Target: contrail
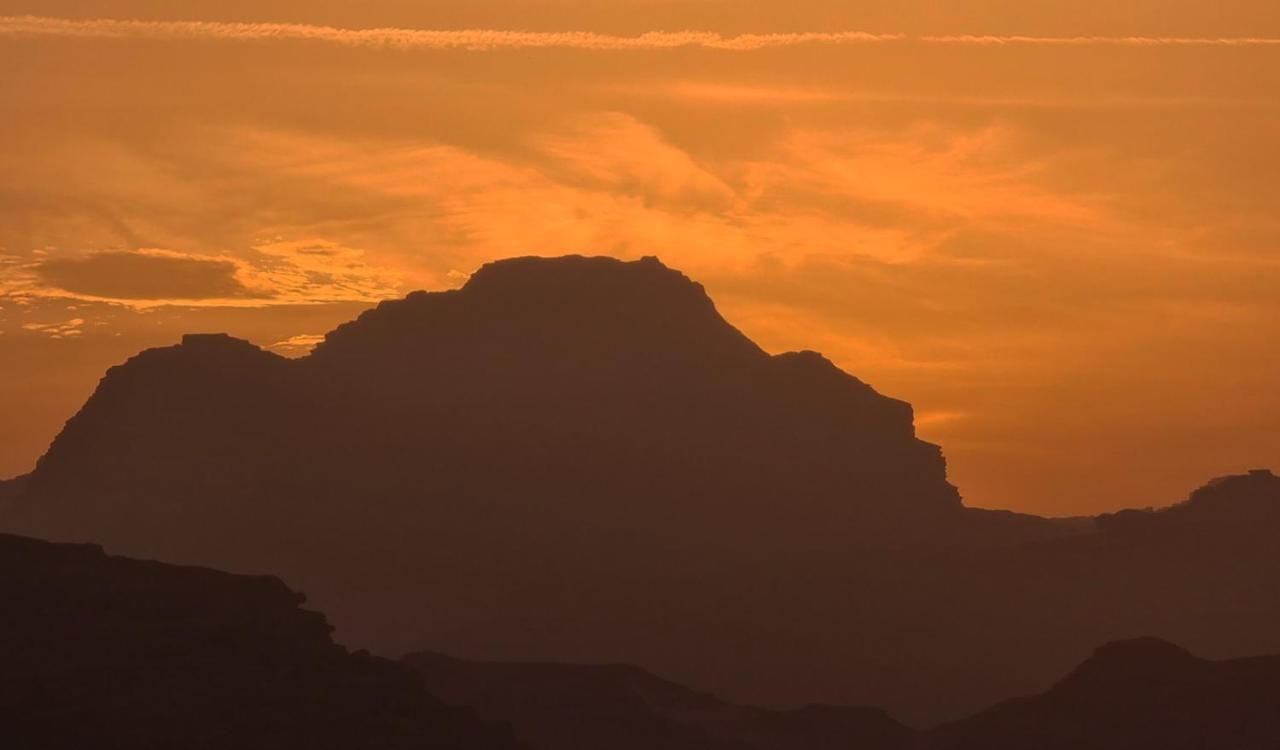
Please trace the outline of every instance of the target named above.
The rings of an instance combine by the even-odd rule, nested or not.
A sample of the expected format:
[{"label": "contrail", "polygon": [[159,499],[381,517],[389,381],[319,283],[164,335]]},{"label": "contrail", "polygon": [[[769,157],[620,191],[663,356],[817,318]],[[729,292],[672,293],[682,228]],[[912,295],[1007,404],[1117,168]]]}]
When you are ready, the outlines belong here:
[{"label": "contrail", "polygon": [[1247,47],[1280,45],[1280,38],[1248,37],[1195,37],[1087,36],[1063,37],[968,35],[914,35],[857,31],[724,35],[713,32],[684,31],[676,32],[651,31],[633,37],[581,31],[549,32],[506,30],[445,30],[390,28],[353,29],[300,24],[98,19],[82,20],[32,16],[0,16],[0,36],[118,39],[259,41],[280,40],[316,41],[355,47],[392,49],[465,50],[573,49],[605,51],[654,51],[689,48],[735,51],[748,51],[813,44],[842,45],[900,42],[945,45],[1011,46],[1018,45],[1155,47],[1159,46]]}]

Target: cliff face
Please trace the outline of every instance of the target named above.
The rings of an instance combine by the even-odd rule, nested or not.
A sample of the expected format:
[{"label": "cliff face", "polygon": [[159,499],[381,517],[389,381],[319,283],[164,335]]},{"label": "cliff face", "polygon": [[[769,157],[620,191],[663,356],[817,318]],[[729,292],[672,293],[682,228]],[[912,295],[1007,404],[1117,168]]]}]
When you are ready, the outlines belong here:
[{"label": "cliff face", "polygon": [[400,748],[515,749],[505,730],[482,723],[467,711],[448,708],[429,695],[410,672],[391,662],[361,653],[353,654],[334,644],[324,616],[299,608],[304,598],[274,578],[233,576],[215,571],[109,557],[95,546],[57,545],[19,537],[0,535],[0,662],[0,746],[15,748],[163,748],[226,749]]}]

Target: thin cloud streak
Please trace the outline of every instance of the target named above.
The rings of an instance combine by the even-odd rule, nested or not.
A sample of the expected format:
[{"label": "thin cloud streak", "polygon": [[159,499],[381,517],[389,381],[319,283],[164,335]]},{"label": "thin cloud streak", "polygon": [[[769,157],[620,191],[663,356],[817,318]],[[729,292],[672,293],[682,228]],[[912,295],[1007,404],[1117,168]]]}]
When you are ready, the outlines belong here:
[{"label": "thin cloud streak", "polygon": [[1011,35],[931,35],[918,37],[917,41],[933,44],[975,45],[990,46],[1031,45],[1060,46],[1128,46],[1145,47],[1168,46],[1234,47],[1280,46],[1280,38],[1254,37],[1202,37],[1085,36],[1057,37]]},{"label": "thin cloud streak", "polygon": [[937,35],[913,36],[901,33],[875,33],[859,31],[723,35],[715,32],[685,31],[673,32],[655,31],[629,37],[582,31],[546,32],[492,29],[441,30],[398,28],[355,29],[300,24],[100,19],[81,20],[33,16],[0,16],[0,36],[118,39],[253,41],[315,41],[364,48],[411,50],[457,50],[478,51],[536,49],[571,49],[597,51],[654,51],[695,48],[740,52],[815,44],[840,45],[902,42],[941,45],[1012,46],[1016,45],[1161,47],[1168,46],[1235,47],[1280,46],[1280,38],[1250,37],[1194,37],[1090,36],[1060,37],[976,35]]},{"label": "thin cloud streak", "polygon": [[30,16],[0,17],[0,34],[11,36],[46,36],[79,38],[176,39],[199,39],[245,41],[293,40],[329,42],[348,46],[397,49],[472,50],[555,48],[608,51],[659,50],[693,47],[733,51],[746,51],[817,43],[838,44],[886,42],[904,39],[905,35],[858,32],[820,32],[724,36],[713,32],[650,32],[632,37],[581,31],[541,32],[510,30],[441,30],[390,28],[354,29],[296,24],[200,22],[165,22],[105,19],[77,20]]}]

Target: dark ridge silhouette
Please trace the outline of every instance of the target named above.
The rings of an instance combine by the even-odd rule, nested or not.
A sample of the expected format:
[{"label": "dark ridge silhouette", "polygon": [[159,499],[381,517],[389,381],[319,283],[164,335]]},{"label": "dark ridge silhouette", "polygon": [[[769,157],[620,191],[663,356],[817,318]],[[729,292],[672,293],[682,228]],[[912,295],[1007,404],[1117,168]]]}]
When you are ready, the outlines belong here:
[{"label": "dark ridge silhouette", "polygon": [[484,719],[512,725],[520,736],[542,750],[652,750],[849,750],[907,750],[915,747],[915,732],[878,710],[815,705],[787,712],[735,705],[660,678],[632,665],[589,666],[547,663],[503,663],[466,661],[433,653],[417,653],[401,660],[423,677],[428,689],[447,703],[472,708]]},{"label": "dark ridge silhouette", "polygon": [[933,730],[924,746],[932,750],[1077,750],[1082,747],[1096,750],[1256,750],[1280,747],[1280,655],[1209,662],[1165,641],[1147,638],[1105,645],[1066,678],[1042,695],[1010,700],[966,720]]},{"label": "dark ridge silhouette", "polygon": [[1280,655],[1213,662],[1198,658],[1182,648],[1153,637],[1104,644],[1065,678],[1041,695],[1009,700],[969,718],[919,733],[872,709],[814,706],[792,711],[775,711],[734,705],[667,681],[634,666],[472,662],[432,653],[413,654],[401,660],[420,674],[431,691],[448,703],[473,709],[484,719],[511,724],[520,735],[543,750],[637,749],[798,750],[829,748],[948,750],[1075,750],[1092,747],[1101,750],[1250,750],[1280,747]]},{"label": "dark ridge silhouette", "polygon": [[[941,450],[915,437],[910,406],[880,394],[813,352],[768,356],[722,319],[701,287],[658,262],[573,257],[503,261],[481,268],[464,288],[387,302],[332,332],[310,357],[291,361],[222,335],[187,336],[178,346],[146,351],[112,370],[42,458],[0,523],[9,530],[57,540],[99,542],[124,554],[254,573],[270,570],[304,589],[337,625],[340,641],[389,653],[432,648],[472,658],[636,663],[742,703],[875,705],[916,724],[961,717],[1004,697],[1040,690],[1102,642],[1154,632],[1215,658],[1280,651],[1280,551],[1265,531],[1280,531],[1264,512],[1280,501],[1274,482],[1258,474],[1256,491],[1232,481],[1182,510],[1151,518],[1189,518],[1185,523],[1080,522],[966,509],[947,477]],[[1213,544],[1196,536],[1203,517],[1238,518],[1246,507],[1261,510],[1242,523],[1216,522]]]},{"label": "dark ridge silhouette", "polygon": [[107,556],[95,545],[65,545],[0,534],[0,660],[0,746],[17,748],[251,750],[436,749],[515,750],[526,741],[539,750],[836,750],[1065,750],[1085,747],[1103,750],[1245,750],[1280,747],[1280,655],[1210,662],[1157,638],[1109,643],[1042,695],[1009,700],[961,721],[918,733],[875,709],[817,706],[781,711],[732,704],[629,666],[475,662],[424,652],[405,657],[399,664],[334,645],[324,615],[300,608],[304,598],[273,577],[230,575],[219,571]]},{"label": "dark ridge silhouette", "polygon": [[1233,545],[1247,539],[1254,543],[1274,539],[1280,524],[1280,478],[1267,469],[1255,469],[1244,475],[1222,477],[1214,480],[1192,493],[1187,501],[1167,508],[1147,510],[1126,510],[1098,517],[1097,524],[1103,532],[1139,539],[1162,540],[1179,543],[1212,544],[1224,543]]},{"label": "dark ridge silhouette", "polygon": [[0,747],[10,748],[247,750],[399,749],[516,750],[508,729],[482,723],[470,711],[448,707],[429,695],[412,672],[396,663],[334,645],[324,615],[299,608],[304,599],[275,578],[234,576],[216,571],[110,557],[93,545],[61,545],[0,534]]}]

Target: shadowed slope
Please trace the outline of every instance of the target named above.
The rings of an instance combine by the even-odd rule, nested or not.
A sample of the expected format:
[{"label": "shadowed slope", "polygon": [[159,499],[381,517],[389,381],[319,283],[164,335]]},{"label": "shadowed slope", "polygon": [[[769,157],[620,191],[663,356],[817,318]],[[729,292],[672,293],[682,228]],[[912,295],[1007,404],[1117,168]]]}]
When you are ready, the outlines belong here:
[{"label": "shadowed slope", "polygon": [[398,665],[363,653],[352,654],[332,642],[324,616],[298,608],[304,598],[273,578],[236,577],[215,571],[108,557],[98,547],[58,545],[0,534],[0,745],[9,748],[156,748],[275,750],[300,749],[403,748],[474,750],[516,748],[504,730],[481,723],[470,712],[449,708],[429,696],[412,673]]}]

